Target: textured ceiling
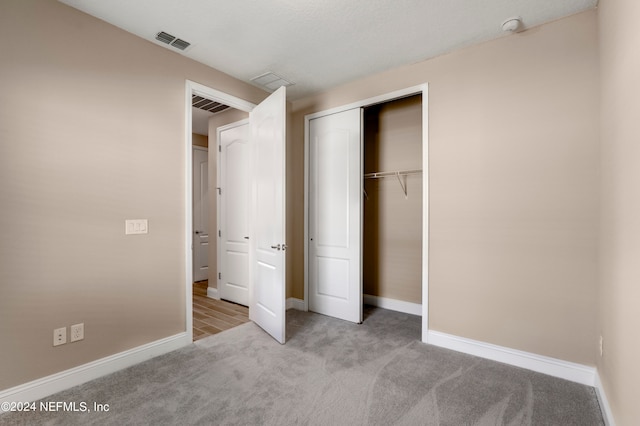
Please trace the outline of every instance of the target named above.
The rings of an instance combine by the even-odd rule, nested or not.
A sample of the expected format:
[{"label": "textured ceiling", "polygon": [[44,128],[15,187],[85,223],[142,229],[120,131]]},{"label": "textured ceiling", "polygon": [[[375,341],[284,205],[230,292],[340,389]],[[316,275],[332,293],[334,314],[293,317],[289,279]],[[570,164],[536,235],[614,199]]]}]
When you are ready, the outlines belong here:
[{"label": "textured ceiling", "polygon": [[[461,47],[503,36],[500,24],[508,18],[520,15],[525,29],[595,7],[598,0],[283,0],[68,0],[60,1],[144,38],[245,81],[270,71],[296,84],[288,88],[288,99],[293,100],[374,73],[433,57]],[[163,30],[192,44],[184,51],[179,51],[155,40],[155,35]]]}]

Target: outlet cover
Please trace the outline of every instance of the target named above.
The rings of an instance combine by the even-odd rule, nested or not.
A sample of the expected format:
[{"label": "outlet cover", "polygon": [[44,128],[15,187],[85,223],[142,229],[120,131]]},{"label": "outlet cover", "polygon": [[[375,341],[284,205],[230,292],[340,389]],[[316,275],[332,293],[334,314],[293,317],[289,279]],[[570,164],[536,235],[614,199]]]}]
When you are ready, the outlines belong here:
[{"label": "outlet cover", "polygon": [[74,342],[85,339],[84,338],[84,324],[82,323],[78,323],[80,324],[75,324],[70,326],[70,342]]},{"label": "outlet cover", "polygon": [[60,328],[54,329],[53,334],[53,346],[58,346],[66,343],[67,339],[66,332],[66,327],[62,327],[64,328]]}]

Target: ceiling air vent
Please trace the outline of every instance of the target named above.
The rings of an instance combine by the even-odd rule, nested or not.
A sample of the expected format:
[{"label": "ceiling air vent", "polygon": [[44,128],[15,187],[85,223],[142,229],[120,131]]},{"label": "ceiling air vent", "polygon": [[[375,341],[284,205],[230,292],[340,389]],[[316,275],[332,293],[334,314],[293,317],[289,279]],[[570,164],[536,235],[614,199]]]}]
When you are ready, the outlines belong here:
[{"label": "ceiling air vent", "polygon": [[190,43],[165,32],[160,32],[156,34],[155,39],[162,42],[170,45],[180,50],[184,50],[190,46]]},{"label": "ceiling air vent", "polygon": [[216,113],[221,112],[231,107],[214,101],[213,101],[197,95],[192,95],[192,106],[212,113]]},{"label": "ceiling air vent", "polygon": [[283,86],[287,87],[292,85],[293,83],[290,82],[277,75],[272,72],[268,72],[259,76],[258,76],[251,79],[252,82],[265,88],[271,91],[274,91],[280,87]]},{"label": "ceiling air vent", "polygon": [[176,40],[176,37],[169,34],[165,32],[160,32],[155,36],[156,40],[169,44],[175,40]]},{"label": "ceiling air vent", "polygon": [[177,39],[171,43],[171,46],[175,47],[181,50],[184,50],[191,45],[187,42],[181,39]]}]

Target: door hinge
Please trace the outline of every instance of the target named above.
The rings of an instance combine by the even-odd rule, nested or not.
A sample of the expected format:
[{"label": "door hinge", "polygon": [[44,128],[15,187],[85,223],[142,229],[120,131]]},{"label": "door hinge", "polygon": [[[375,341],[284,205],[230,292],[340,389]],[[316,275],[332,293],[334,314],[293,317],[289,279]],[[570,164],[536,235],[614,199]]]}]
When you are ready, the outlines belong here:
[{"label": "door hinge", "polygon": [[221,274],[219,271],[218,275],[218,279],[221,279]]},{"label": "door hinge", "polygon": [[218,195],[221,195],[221,189],[223,188],[219,187],[216,187],[216,188],[218,191]]},{"label": "door hinge", "polygon": [[220,153],[221,151],[221,145],[218,145],[219,151]]},{"label": "door hinge", "polygon": [[218,233],[219,237],[221,237],[221,230],[219,230]]}]

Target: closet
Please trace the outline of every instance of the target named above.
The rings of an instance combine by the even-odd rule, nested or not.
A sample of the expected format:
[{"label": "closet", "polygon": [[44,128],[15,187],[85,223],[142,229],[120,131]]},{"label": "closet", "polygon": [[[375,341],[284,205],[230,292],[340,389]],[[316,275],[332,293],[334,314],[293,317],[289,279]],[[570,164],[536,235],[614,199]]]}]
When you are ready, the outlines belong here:
[{"label": "closet", "polygon": [[363,108],[364,170],[363,235],[363,293],[370,296],[421,304],[422,254],[422,102],[420,94],[411,97]]},{"label": "closet", "polygon": [[420,311],[421,296],[425,287],[423,225],[426,221],[423,196],[423,164],[427,162],[422,149],[427,137],[423,131],[423,96],[421,92],[342,109],[307,116],[308,203],[307,208],[307,293],[309,310],[354,322],[362,322],[363,296],[377,304],[411,305]]}]

